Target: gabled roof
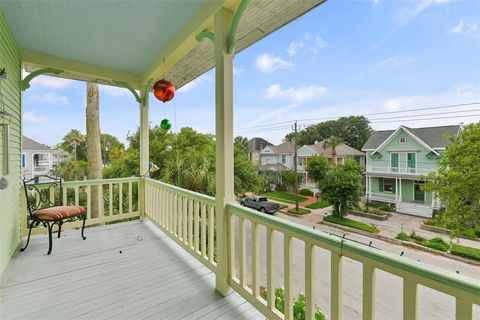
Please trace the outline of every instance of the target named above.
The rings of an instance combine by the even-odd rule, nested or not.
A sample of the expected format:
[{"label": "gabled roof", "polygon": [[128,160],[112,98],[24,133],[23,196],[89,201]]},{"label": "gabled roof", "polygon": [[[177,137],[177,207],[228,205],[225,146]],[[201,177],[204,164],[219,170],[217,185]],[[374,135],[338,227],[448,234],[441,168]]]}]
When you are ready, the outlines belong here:
[{"label": "gabled roof", "polygon": [[456,136],[462,128],[458,125],[451,125],[449,126],[428,127],[418,128],[412,128],[401,126],[396,130],[375,131],[361,149],[365,151],[373,151],[379,149],[389,138],[392,139],[396,132],[403,128],[408,133],[412,134],[428,147],[427,149],[437,150],[446,148],[450,142],[444,138],[445,134]]},{"label": "gabled roof", "polygon": [[[341,144],[336,147],[336,150],[337,156],[353,156],[357,155],[360,156],[365,155],[364,153],[360,151],[345,144]],[[319,155],[332,156],[332,152],[331,148],[328,148],[324,149],[324,144],[326,140],[324,140],[312,145],[308,145],[306,146],[313,150]]]},{"label": "gabled roof", "polygon": [[23,136],[23,150],[26,151],[52,151],[52,149],[48,146],[44,144],[42,144],[29,138],[25,136]]},{"label": "gabled roof", "polygon": [[273,144],[262,138],[258,137],[254,137],[248,141],[248,152],[256,151],[260,151],[264,149],[266,146],[270,146],[273,145]]},{"label": "gabled roof", "polygon": [[275,145],[268,146],[273,152],[273,154],[293,154],[295,150],[294,144],[290,142],[285,142],[277,146],[273,146]]}]

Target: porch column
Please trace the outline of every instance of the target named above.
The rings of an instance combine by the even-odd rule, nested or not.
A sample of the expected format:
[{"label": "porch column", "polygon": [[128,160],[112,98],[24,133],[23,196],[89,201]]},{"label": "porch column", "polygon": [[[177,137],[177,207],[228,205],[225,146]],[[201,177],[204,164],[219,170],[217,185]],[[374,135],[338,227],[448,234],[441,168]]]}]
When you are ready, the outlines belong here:
[{"label": "porch column", "polygon": [[[148,176],[149,152],[149,94],[144,93],[149,89],[142,85],[140,92],[140,97],[144,97],[143,101],[139,104],[140,118],[140,177]],[[145,203],[144,180],[142,179],[139,184],[139,212],[141,216],[145,216]]]},{"label": "porch column", "polygon": [[395,201],[398,202],[399,198],[399,187],[398,178],[395,178],[395,193],[396,191],[395,196]]},{"label": "porch column", "polygon": [[399,178],[399,198],[398,202],[402,202],[402,180],[403,179]]},{"label": "porch column", "polygon": [[216,287],[217,291],[223,295],[227,295],[231,289],[228,284],[229,272],[230,222],[228,210],[226,208],[226,204],[235,200],[234,194],[233,119],[233,61],[234,53],[228,54],[227,51],[229,30],[233,17],[233,13],[223,8],[216,13],[214,18],[215,28],[215,94],[216,116],[216,184],[215,206],[217,217],[217,258]]}]

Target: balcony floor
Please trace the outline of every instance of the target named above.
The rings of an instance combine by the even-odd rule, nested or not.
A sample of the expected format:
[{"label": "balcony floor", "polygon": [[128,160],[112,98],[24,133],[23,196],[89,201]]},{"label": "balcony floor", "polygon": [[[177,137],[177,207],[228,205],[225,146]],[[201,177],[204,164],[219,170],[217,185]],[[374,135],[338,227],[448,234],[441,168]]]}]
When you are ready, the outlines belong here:
[{"label": "balcony floor", "polygon": [[48,239],[46,235],[33,236],[27,250],[17,255],[11,262],[2,276],[0,290],[0,319],[12,319],[198,319],[266,319],[258,311],[235,292],[224,298],[214,290],[215,275],[166,236],[149,222],[136,221],[86,229],[87,240],[81,240],[80,232],[76,230],[65,232],[60,239],[54,238],[52,256],[47,256]]}]

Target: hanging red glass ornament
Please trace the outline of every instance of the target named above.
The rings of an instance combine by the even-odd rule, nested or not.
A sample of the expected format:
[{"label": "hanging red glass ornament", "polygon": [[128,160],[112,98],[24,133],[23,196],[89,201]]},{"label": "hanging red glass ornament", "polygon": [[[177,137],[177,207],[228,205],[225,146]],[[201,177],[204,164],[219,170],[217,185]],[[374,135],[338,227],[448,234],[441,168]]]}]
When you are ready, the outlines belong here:
[{"label": "hanging red glass ornament", "polygon": [[166,102],[172,100],[175,94],[175,88],[172,83],[164,79],[157,81],[153,86],[153,92],[156,98],[161,101],[165,103]]},{"label": "hanging red glass ornament", "polygon": [[172,124],[170,120],[168,119],[163,119],[160,124],[160,127],[165,130],[169,130],[171,128]]}]

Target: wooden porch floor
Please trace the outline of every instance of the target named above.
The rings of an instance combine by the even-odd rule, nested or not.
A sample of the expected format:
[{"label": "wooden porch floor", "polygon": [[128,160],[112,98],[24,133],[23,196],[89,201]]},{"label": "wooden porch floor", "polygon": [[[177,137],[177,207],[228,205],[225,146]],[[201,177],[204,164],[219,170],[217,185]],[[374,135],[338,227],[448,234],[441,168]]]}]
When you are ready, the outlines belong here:
[{"label": "wooden porch floor", "polygon": [[235,292],[224,298],[214,290],[215,275],[181,248],[149,222],[136,221],[86,229],[87,240],[81,240],[80,232],[76,230],[65,232],[60,239],[54,238],[52,255],[47,257],[48,239],[45,235],[34,236],[26,251],[17,255],[10,263],[2,277],[0,287],[0,319],[147,319],[266,319],[257,310]]}]

